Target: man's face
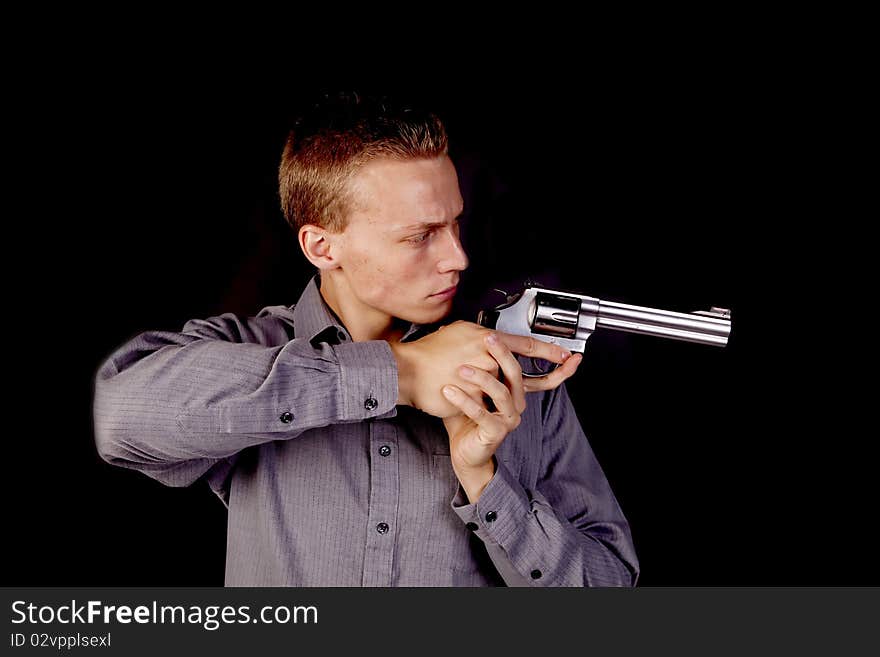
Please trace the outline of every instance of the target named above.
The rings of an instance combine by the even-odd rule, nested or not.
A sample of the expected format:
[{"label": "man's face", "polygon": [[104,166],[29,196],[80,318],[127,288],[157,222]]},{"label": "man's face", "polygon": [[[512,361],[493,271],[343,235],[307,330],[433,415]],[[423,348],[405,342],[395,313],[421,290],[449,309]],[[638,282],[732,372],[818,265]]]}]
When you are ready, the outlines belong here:
[{"label": "man's face", "polygon": [[351,182],[356,201],[346,229],[338,237],[340,270],[353,306],[379,320],[383,315],[421,324],[437,322],[449,313],[455,291],[437,294],[458,285],[460,273],[469,263],[459,240],[458,218],[464,207],[454,166],[447,156],[432,159],[400,160],[381,158],[372,161],[361,169]]}]

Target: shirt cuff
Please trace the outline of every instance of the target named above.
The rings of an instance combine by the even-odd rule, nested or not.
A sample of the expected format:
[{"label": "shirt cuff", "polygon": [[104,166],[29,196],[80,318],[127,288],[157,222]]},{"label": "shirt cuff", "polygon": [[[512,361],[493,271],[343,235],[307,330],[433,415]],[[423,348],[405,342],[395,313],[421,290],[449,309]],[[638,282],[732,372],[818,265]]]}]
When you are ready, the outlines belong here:
[{"label": "shirt cuff", "polygon": [[340,389],[343,418],[348,421],[359,421],[369,419],[383,419],[397,416],[396,405],[399,393],[398,386],[398,373],[396,360],[387,341],[377,340],[373,341],[345,343],[333,347],[338,360],[340,369]]},{"label": "shirt cuff", "polygon": [[519,525],[532,513],[530,501],[523,487],[507,468],[501,460],[496,459],[496,472],[480,496],[476,504],[469,504],[461,485],[452,501],[452,509],[467,526],[484,542],[496,543],[503,546]]}]

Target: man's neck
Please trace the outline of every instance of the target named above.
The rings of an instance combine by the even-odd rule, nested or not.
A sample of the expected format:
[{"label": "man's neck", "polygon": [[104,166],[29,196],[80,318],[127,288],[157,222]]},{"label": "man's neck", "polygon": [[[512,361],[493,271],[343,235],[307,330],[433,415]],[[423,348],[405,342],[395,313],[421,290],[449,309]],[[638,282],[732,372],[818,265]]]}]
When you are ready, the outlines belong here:
[{"label": "man's neck", "polygon": [[391,317],[372,308],[366,308],[356,298],[348,294],[341,294],[331,277],[321,275],[319,291],[324,301],[341,324],[346,328],[354,342],[358,342],[374,340],[385,340],[389,342],[399,342],[409,328],[409,323],[399,319]]}]

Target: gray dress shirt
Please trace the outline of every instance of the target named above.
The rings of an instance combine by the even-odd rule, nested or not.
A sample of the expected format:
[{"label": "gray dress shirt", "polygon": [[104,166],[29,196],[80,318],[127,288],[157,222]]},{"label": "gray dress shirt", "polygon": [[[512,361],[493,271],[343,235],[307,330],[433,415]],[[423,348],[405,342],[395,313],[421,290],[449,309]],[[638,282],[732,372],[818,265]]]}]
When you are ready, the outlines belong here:
[{"label": "gray dress shirt", "polygon": [[[441,420],[407,406],[396,406],[398,391],[396,362],[386,341],[354,342],[323,301],[314,278],[294,306],[269,306],[247,320],[230,314],[187,322],[180,333],[160,331],[143,332],[117,349],[100,366],[95,381],[94,420],[97,449],[106,462],[140,471],[170,486],[187,486],[203,477],[228,508],[226,586],[475,586],[498,585],[563,586],[629,586],[637,583],[638,565],[629,527],[580,426],[564,385],[548,392],[528,394],[521,424],[505,438],[496,455],[497,471],[476,504],[469,504],[451,467],[448,437]],[[425,328],[413,324],[403,340],[420,338]]]}]

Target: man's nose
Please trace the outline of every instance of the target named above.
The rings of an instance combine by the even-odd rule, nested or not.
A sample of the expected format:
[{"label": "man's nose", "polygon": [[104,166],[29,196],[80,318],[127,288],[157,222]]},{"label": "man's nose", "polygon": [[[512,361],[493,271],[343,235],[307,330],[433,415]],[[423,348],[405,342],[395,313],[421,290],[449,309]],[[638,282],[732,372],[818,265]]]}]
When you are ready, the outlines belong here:
[{"label": "man's nose", "polygon": [[444,232],[444,236],[442,242],[443,253],[437,267],[442,272],[451,271],[461,271],[467,268],[469,262],[458,236],[452,230]]}]

